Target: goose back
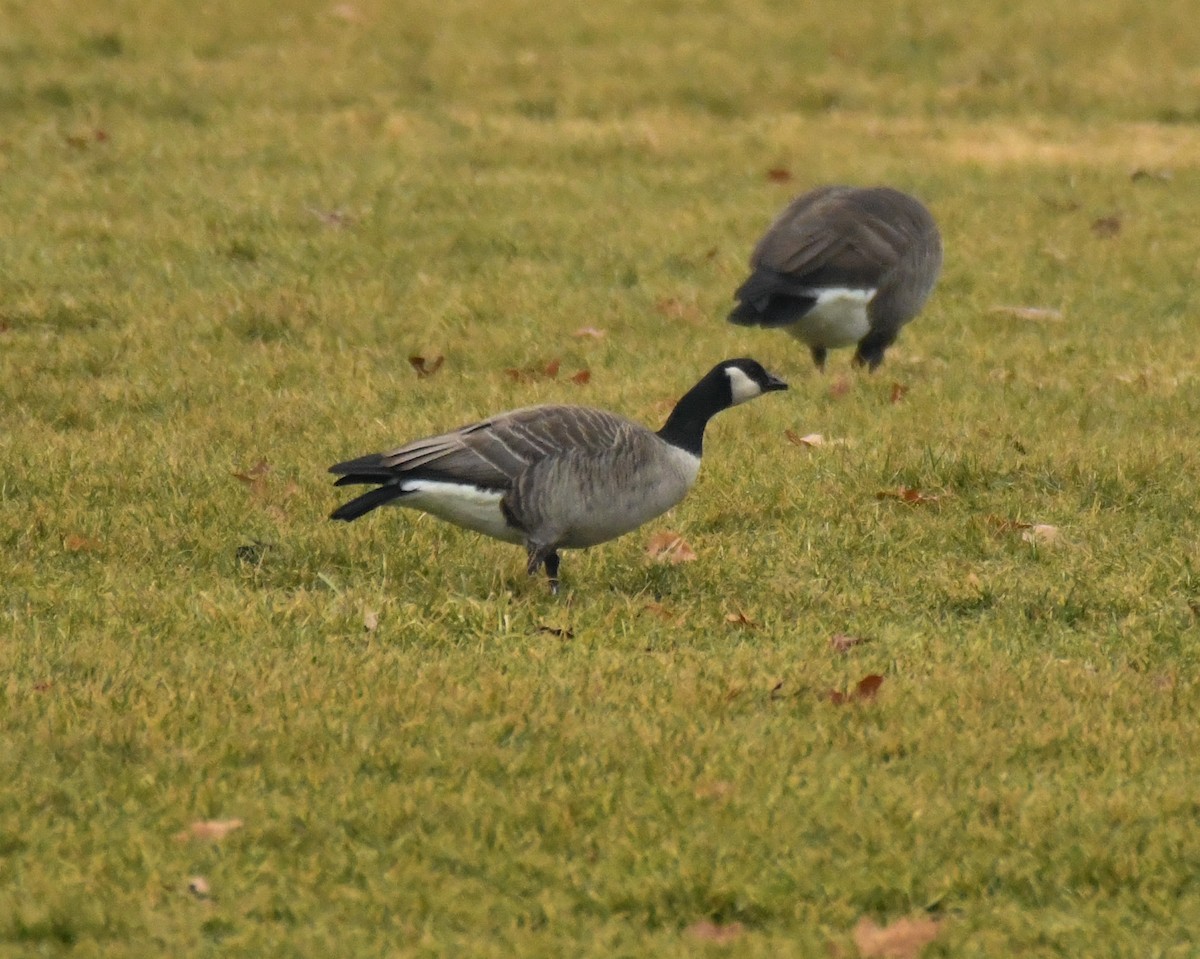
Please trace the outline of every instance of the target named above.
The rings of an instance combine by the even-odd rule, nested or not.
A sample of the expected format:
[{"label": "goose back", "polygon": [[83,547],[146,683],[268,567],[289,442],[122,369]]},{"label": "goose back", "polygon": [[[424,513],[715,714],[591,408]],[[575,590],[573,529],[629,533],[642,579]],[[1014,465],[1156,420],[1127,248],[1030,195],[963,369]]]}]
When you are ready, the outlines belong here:
[{"label": "goose back", "polygon": [[603,451],[640,432],[649,432],[638,424],[608,412],[585,407],[561,405],[545,405],[522,408],[425,439],[418,440],[388,452],[341,464],[334,470],[347,476],[369,469],[377,482],[379,476],[441,479],[492,490],[506,490],[533,463],[564,450]]}]

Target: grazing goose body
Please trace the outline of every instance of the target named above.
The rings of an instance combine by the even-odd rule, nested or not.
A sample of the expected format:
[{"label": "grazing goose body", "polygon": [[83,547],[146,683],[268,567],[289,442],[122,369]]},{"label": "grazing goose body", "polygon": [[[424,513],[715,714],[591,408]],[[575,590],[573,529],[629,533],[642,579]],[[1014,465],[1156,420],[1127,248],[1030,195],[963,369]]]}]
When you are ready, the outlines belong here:
[{"label": "grazing goose body", "polygon": [[783,328],[809,347],[817,367],[823,369],[828,349],[858,344],[853,362],[875,370],[902,327],[919,313],[936,283],[942,262],[942,244],[937,225],[926,207],[913,197],[888,187],[821,186],[797,198],[775,219],[750,256],[751,275],[734,294],[738,304],[728,317],[733,324]]},{"label": "grazing goose body", "polygon": [[525,545],[530,575],[545,565],[552,591],[558,592],[559,549],[587,547],[613,539],[664,513],[683,499],[698,475],[706,423],[716,413],[769,391],[786,389],[786,384],[749,358],[720,362],[678,402],[662,429],[656,432],[608,411],[576,406],[537,406],[514,410],[450,432],[418,440],[387,453],[372,454],[332,466],[330,472],[340,477],[335,485],[371,484],[374,488],[336,509],[330,518],[350,521],[384,504],[410,507],[503,541]]}]

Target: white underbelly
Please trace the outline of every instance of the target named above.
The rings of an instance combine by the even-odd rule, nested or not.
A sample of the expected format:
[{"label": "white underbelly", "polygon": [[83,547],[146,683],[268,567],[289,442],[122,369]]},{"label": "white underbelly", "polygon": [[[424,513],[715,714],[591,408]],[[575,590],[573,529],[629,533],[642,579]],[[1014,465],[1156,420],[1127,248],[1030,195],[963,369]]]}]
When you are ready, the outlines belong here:
[{"label": "white underbelly", "polygon": [[857,344],[870,330],[868,307],[876,291],[856,289],[825,289],[820,291],[815,305],[797,322],[788,328],[791,335],[813,347],[836,348]]},{"label": "white underbelly", "polygon": [[500,507],[503,492],[481,489],[473,486],[428,480],[410,480],[402,483],[402,488],[409,494],[391,501],[394,505],[420,510],[443,520],[503,541],[520,544],[524,541],[523,533],[508,524]]}]

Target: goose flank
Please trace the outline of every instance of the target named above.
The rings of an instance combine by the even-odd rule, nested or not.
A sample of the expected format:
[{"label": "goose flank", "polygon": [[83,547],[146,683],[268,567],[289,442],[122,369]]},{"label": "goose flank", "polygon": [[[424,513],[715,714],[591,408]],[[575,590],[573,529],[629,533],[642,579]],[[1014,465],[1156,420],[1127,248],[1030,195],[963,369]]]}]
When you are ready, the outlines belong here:
[{"label": "goose flank", "polygon": [[750,358],[727,360],[717,365],[680,399],[658,432],[613,413],[587,407],[552,405],[516,409],[452,431],[412,442],[389,452],[371,454],[331,466],[337,486],[369,485],[374,487],[333,511],[331,519],[351,521],[385,504],[413,508],[500,540],[525,546],[530,574],[545,566],[552,593],[558,590],[559,550],[592,546],[620,536],[662,514],[682,500],[695,481],[702,457],[705,426],[714,414],[770,391],[787,389],[786,384]]}]

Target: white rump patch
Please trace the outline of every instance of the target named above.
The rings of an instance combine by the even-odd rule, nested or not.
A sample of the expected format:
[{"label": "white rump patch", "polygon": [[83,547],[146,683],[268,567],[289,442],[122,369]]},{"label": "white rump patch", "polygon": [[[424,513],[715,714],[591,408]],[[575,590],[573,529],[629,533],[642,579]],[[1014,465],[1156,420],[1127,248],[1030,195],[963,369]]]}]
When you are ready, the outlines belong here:
[{"label": "white rump patch", "polygon": [[522,533],[508,525],[500,507],[503,492],[483,489],[473,485],[431,480],[408,480],[401,483],[401,488],[407,494],[392,501],[394,505],[417,509],[454,524],[505,541],[519,544],[525,542]]},{"label": "white rump patch", "polygon": [[741,369],[735,366],[729,366],[725,368],[725,372],[730,381],[732,400],[734,406],[762,395],[763,391],[761,386]]},{"label": "white rump patch", "polygon": [[875,289],[825,288],[810,291],[817,297],[817,302],[807,314],[789,328],[792,335],[813,347],[836,348],[857,344],[870,330],[868,307],[876,293]]}]

